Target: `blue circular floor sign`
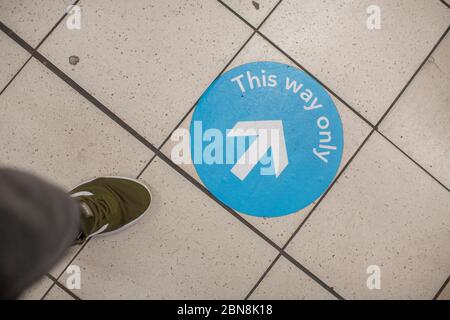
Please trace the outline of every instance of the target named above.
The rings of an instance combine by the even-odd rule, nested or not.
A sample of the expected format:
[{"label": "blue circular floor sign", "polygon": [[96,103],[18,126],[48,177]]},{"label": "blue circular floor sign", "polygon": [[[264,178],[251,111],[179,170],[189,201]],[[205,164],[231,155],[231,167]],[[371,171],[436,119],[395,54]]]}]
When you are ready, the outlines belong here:
[{"label": "blue circular floor sign", "polygon": [[276,217],[294,213],[314,202],[327,188],[335,176],[340,164],[343,148],[343,130],[339,114],[332,100],[324,88],[307,74],[295,68],[284,64],[271,62],[256,62],[239,66],[227,72],[220,77],[209,87],[200,100],[194,112],[190,128],[191,144],[191,157],[200,178],[209,191],[228,206],[239,212],[258,217]]}]

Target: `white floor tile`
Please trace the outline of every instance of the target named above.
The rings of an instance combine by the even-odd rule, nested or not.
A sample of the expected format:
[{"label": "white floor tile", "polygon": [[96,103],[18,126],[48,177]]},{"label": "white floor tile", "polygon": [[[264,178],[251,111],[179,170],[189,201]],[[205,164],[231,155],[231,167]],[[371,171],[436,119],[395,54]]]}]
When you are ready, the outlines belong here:
[{"label": "white floor tile", "polygon": [[[3,23],[31,45],[35,48],[40,42],[54,26],[65,13],[68,6],[73,4],[76,0],[41,0],[37,1],[33,0],[0,0],[0,19]],[[66,24],[64,20],[62,24]]]},{"label": "white floor tile", "polygon": [[450,67],[450,38],[448,35],[443,41],[405,92],[387,117],[382,123],[380,128],[383,133],[442,183],[450,189]]},{"label": "white floor tile", "polygon": [[18,45],[4,33],[0,32],[0,92],[4,89],[7,84],[24,64],[26,62],[30,55]]},{"label": "white floor tile", "polygon": [[253,26],[258,27],[274,7],[278,2],[278,0],[223,0],[223,2],[229,6],[233,10],[237,13]]}]

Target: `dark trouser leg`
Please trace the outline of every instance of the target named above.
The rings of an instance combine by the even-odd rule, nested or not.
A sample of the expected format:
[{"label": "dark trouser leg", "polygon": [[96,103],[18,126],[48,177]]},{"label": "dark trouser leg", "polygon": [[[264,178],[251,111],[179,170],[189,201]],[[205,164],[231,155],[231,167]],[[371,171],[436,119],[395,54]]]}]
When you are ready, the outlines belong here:
[{"label": "dark trouser leg", "polygon": [[27,287],[44,275],[64,254],[67,248],[72,245],[80,230],[80,220],[79,205],[62,190],[44,181],[29,174],[7,169],[0,169],[0,299],[15,299]]}]

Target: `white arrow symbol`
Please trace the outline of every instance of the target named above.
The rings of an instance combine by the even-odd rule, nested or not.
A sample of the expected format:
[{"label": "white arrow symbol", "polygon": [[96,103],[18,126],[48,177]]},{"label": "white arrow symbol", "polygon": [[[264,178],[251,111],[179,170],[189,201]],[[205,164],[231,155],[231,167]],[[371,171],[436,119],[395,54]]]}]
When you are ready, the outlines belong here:
[{"label": "white arrow symbol", "polygon": [[251,144],[248,150],[244,153],[231,170],[232,173],[237,176],[240,180],[244,180],[254,167],[267,152],[271,147],[272,151],[272,159],[277,179],[284,170],[288,164],[288,159],[284,135],[283,125],[281,120],[274,120],[272,121],[247,121],[237,122],[235,126],[231,129],[227,135],[228,137],[257,136],[256,140]]}]

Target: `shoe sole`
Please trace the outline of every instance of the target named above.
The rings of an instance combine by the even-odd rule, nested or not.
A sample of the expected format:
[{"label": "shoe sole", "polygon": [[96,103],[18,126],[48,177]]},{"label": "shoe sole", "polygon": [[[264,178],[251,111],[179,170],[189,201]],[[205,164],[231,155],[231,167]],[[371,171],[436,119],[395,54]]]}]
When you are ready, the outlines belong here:
[{"label": "shoe sole", "polygon": [[146,210],[137,218],[126,224],[118,229],[108,232],[95,233],[85,238],[87,240],[91,238],[102,237],[110,236],[121,232],[136,224],[147,214],[151,207],[153,200],[153,196],[151,191],[148,186],[141,181],[134,179],[126,177],[118,176],[103,176],[95,178],[85,181],[79,184],[71,189],[73,190],[84,184],[88,183],[100,178],[122,179],[131,181],[139,184],[145,188],[149,192],[150,196],[150,203]]}]

